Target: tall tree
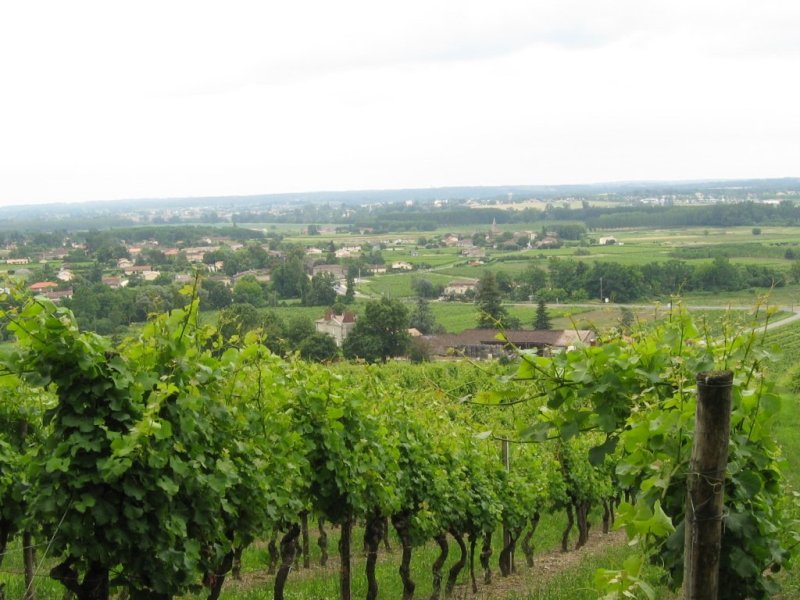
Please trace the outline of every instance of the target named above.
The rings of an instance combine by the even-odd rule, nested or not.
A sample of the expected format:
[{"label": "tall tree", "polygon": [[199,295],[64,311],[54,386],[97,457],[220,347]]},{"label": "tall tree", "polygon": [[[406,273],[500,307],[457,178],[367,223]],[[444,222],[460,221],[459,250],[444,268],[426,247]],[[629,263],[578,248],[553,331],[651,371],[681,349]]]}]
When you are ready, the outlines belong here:
[{"label": "tall tree", "polygon": [[409,326],[416,329],[423,334],[430,334],[435,332],[437,325],[435,318],[430,308],[428,300],[422,296],[418,296],[417,303],[415,309],[412,313],[409,322]]},{"label": "tall tree", "polygon": [[538,301],[536,313],[533,325],[535,330],[547,330],[551,329],[551,320],[547,310],[547,306],[543,298]]},{"label": "tall tree", "polygon": [[355,277],[348,268],[348,272],[346,278],[346,291],[344,297],[344,304],[352,304],[355,299]]},{"label": "tall tree", "polygon": [[272,288],[277,293],[280,298],[292,298],[301,297],[304,290],[308,284],[308,279],[305,272],[302,259],[292,256],[288,256],[285,260],[274,269],[272,273]]},{"label": "tall tree", "polygon": [[519,327],[519,320],[510,316],[507,311],[502,305],[502,300],[500,291],[494,274],[490,271],[486,271],[478,283],[475,301],[479,311],[478,322],[478,326],[482,328],[511,329]]}]

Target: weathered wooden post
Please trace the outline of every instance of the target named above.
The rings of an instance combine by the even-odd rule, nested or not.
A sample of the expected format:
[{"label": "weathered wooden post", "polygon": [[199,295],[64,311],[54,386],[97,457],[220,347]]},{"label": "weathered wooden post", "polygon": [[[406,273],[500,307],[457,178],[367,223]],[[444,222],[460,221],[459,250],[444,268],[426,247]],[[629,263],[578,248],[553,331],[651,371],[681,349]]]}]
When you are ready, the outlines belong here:
[{"label": "weathered wooden post", "polygon": [[725,472],[727,463],[730,430],[732,371],[701,373],[697,375],[698,394],[697,398],[695,435],[687,483],[687,498],[685,528],[685,544],[683,594],[684,600],[718,600]]},{"label": "weathered wooden post", "polygon": [[[499,567],[503,576],[507,576],[512,573],[513,563],[513,555],[509,552],[505,552],[506,548],[510,547],[511,543],[511,533],[507,526],[503,523],[502,532],[502,546],[503,550],[500,554]],[[502,440],[501,445],[501,460],[506,471],[510,471],[510,444],[508,440]]]}]

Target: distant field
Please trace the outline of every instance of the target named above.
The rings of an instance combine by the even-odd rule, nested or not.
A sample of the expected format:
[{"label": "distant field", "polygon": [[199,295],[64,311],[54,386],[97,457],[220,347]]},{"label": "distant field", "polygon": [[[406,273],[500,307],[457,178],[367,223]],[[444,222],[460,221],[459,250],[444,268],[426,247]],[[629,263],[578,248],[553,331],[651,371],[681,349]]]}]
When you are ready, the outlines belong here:
[{"label": "distant field", "polygon": [[415,293],[412,287],[412,281],[416,278],[424,279],[430,281],[435,284],[440,284],[445,285],[454,280],[454,277],[432,272],[415,272],[411,273],[407,273],[380,275],[365,280],[359,284],[357,289],[362,292],[377,295],[384,295],[390,298],[398,298],[414,296]]},{"label": "distant field", "polygon": [[[438,323],[451,333],[458,333],[464,330],[477,327],[478,315],[476,304],[464,302],[431,302],[430,307]],[[561,307],[548,309],[553,327],[558,329],[563,328],[573,328],[571,316],[576,317],[584,313],[590,313],[592,309],[577,307]],[[510,315],[519,318],[522,323],[523,328],[531,329],[535,317],[536,305],[506,305]]]},{"label": "distant field", "polygon": [[775,288],[771,290],[762,288],[750,288],[733,292],[690,292],[683,295],[684,301],[690,305],[710,305],[723,306],[727,305],[740,306],[753,306],[760,301],[765,301],[772,305],[792,307],[800,304],[800,285],[792,284],[781,288]]}]

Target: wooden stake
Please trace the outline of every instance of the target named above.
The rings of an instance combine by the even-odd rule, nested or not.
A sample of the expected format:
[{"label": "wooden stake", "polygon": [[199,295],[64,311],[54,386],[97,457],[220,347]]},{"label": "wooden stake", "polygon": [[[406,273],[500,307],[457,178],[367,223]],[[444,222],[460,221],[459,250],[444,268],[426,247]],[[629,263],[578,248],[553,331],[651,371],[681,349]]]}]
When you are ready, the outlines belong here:
[{"label": "wooden stake", "polygon": [[722,529],[725,472],[727,463],[730,431],[732,371],[701,373],[697,375],[698,393],[696,411],[696,427],[687,484],[683,596],[684,600],[717,600],[719,593],[719,575]]}]

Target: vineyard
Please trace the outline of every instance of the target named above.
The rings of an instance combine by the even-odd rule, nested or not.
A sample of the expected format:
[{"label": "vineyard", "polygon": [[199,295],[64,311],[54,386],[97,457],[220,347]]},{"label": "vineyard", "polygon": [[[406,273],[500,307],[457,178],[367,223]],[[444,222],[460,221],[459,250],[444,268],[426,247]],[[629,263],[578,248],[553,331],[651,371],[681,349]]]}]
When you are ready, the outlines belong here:
[{"label": "vineyard", "polygon": [[[0,561],[23,546],[20,572],[2,573],[8,597],[61,597],[67,589],[77,600],[100,600],[119,594],[135,598],[165,598],[189,593],[217,599],[244,572],[263,571],[261,598],[290,598],[304,576],[299,562],[336,565],[336,596],[348,600],[353,596],[354,564],[362,568],[366,598],[385,597],[386,561],[391,558],[403,599],[451,597],[457,589],[486,590],[513,571],[535,564],[538,549],[556,539],[565,553],[586,544],[594,520],[594,531],[623,527],[631,542],[619,568],[596,571],[594,597],[655,598],[647,573],[656,563],[667,587],[678,588],[682,580],[686,486],[693,435],[697,373],[721,369],[734,371],[729,467],[723,484],[726,508],[720,582],[722,598],[767,598],[779,589],[775,574],[789,566],[800,532],[780,468],[781,456],[770,428],[781,403],[766,372],[771,357],[759,329],[725,330],[717,338],[697,328],[688,313],[676,309],[671,317],[627,338],[611,337],[596,345],[546,357],[523,352],[513,365],[454,363],[320,366],[273,356],[256,332],[224,342],[214,327],[199,322],[196,294],[188,292],[186,308],[152,318],[139,334],[119,344],[79,329],[70,312],[47,301],[8,295],[2,317],[18,342],[2,356],[0,420]],[[385,558],[387,544],[399,547]]]}]

